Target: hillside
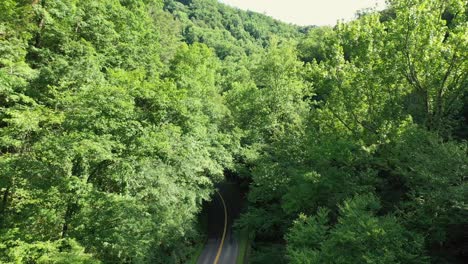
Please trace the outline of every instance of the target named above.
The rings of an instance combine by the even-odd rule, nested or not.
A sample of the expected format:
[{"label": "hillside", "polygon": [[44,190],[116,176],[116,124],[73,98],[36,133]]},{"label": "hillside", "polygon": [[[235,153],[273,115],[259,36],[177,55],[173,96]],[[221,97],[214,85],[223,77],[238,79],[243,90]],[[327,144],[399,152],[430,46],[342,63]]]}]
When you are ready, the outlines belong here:
[{"label": "hillside", "polygon": [[259,52],[269,44],[273,36],[286,40],[296,39],[301,35],[300,31],[300,27],[284,23],[264,15],[253,12],[236,9],[217,2],[216,0],[200,0],[186,1],[164,0],[164,9],[172,14],[177,21],[181,24],[180,28],[183,41],[189,44],[197,42],[205,44],[214,49],[218,57],[223,59],[229,56],[233,56],[250,55]]}]

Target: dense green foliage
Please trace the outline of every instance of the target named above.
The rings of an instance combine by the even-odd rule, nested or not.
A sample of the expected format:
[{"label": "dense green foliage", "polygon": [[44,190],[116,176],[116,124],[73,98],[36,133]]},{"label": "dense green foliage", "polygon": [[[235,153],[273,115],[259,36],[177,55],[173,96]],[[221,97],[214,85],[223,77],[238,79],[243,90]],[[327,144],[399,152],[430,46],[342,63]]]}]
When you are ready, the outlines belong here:
[{"label": "dense green foliage", "polygon": [[12,17],[2,17],[1,99],[1,188],[2,192],[0,258],[4,262],[35,263],[64,263],[59,259],[66,259],[70,263],[106,262],[159,263],[178,262],[190,254],[190,248],[198,236],[193,223],[203,200],[207,200],[212,192],[212,181],[222,178],[223,169],[230,166],[232,158],[229,150],[235,141],[224,130],[227,113],[216,82],[217,59],[207,47],[197,44],[191,46],[177,45],[170,61],[164,66],[160,59],[159,30],[153,22],[152,13],[162,12],[162,3],[155,1],[54,1],[30,2],[2,1],[1,12]]},{"label": "dense green foliage", "polygon": [[303,28],[279,22],[263,15],[238,10],[210,0],[1,0],[0,8],[0,263],[184,263],[204,237],[196,220],[203,202],[210,200],[216,182],[222,181],[227,171],[249,185],[248,206],[237,224],[252,230],[255,237],[253,263],[460,263],[468,253],[466,248],[468,151],[468,12],[466,0],[391,0],[385,12],[364,12],[354,21],[334,27]]},{"label": "dense green foliage", "polygon": [[[458,263],[467,254],[464,242],[467,213],[466,208],[468,164],[466,140],[460,131],[466,131],[467,127],[461,111],[466,106],[468,61],[468,35],[466,1],[421,1],[391,1],[389,9],[390,17],[377,13],[362,14],[358,20],[331,28],[312,29],[297,45],[297,57],[306,63],[300,71],[300,77],[306,84],[303,97],[309,106],[309,111],[303,112],[301,103],[294,103],[298,121],[282,120],[278,124],[290,125],[297,124],[291,131],[274,138],[250,164],[252,181],[249,197],[250,206],[241,223],[256,231],[258,240],[287,244],[285,262],[299,263]],[[260,132],[267,126],[256,125],[253,129]],[[288,106],[288,100],[278,100],[279,105]],[[270,133],[261,138],[271,140]],[[258,254],[271,254],[261,249]],[[283,92],[291,86],[283,84]],[[283,62],[289,59],[284,51]],[[271,112],[279,113],[275,105]],[[262,115],[266,120],[272,115]]]}]

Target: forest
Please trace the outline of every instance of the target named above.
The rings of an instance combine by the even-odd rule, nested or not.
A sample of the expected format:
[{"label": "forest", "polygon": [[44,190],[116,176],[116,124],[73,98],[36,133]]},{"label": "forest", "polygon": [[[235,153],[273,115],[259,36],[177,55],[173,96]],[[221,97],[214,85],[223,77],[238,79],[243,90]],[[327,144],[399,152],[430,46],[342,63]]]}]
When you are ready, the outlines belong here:
[{"label": "forest", "polygon": [[229,174],[246,189],[246,205],[234,227],[248,231],[251,242],[250,263],[267,264],[372,264],[462,264],[468,257],[468,2],[464,0],[389,0],[385,11],[363,10],[354,20],[331,27],[300,26],[284,23],[262,14],[241,10],[210,0],[0,0],[0,263],[104,263],[187,263],[206,238],[199,215],[204,204],[213,199],[217,185]]}]

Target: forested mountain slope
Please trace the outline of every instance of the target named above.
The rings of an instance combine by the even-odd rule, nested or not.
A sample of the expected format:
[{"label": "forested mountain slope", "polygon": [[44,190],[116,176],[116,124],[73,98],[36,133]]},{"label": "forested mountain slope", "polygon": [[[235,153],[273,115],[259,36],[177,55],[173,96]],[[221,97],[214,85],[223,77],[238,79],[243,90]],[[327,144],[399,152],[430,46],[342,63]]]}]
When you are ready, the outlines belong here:
[{"label": "forested mountain slope", "polygon": [[248,229],[254,238],[251,263],[462,263],[466,256],[467,192],[468,35],[467,4],[465,0],[391,0],[387,11],[362,13],[357,20],[331,28],[299,27],[282,23],[266,16],[229,7],[212,0],[2,0],[0,6],[0,263],[186,263],[204,237],[197,218],[203,202],[211,199],[215,183],[223,180],[225,174],[233,175],[249,185],[248,206],[236,226]]},{"label": "forested mountain slope", "polygon": [[[221,92],[221,62],[207,46],[192,42],[190,47],[180,40],[203,34],[184,33],[196,28],[200,32],[211,27],[201,25],[203,20],[185,20],[179,17],[211,14],[195,7],[172,3],[181,9],[176,16],[164,11],[162,1],[120,1],[116,0],[94,1],[28,1],[7,0],[0,3],[0,167],[0,233],[0,262],[31,263],[180,263],[192,254],[192,246],[202,240],[196,226],[196,217],[204,200],[208,200],[213,190],[213,182],[222,180],[224,170],[233,166],[233,154],[240,144],[231,117]],[[260,32],[258,37],[245,37],[245,48],[260,49],[268,42],[269,28]],[[266,24],[282,26],[293,35],[296,30],[266,17],[253,15]],[[237,15],[242,12],[219,5],[214,6]],[[222,24],[211,32],[227,34]],[[214,1],[200,1],[196,3],[210,6]],[[230,35],[226,43],[236,39]]]},{"label": "forested mountain slope", "polygon": [[189,44],[200,42],[205,44],[214,49],[218,57],[223,59],[229,56],[233,56],[238,57],[244,55],[250,55],[259,52],[269,44],[270,38],[274,35],[281,38],[288,39],[297,39],[300,35],[300,27],[280,22],[264,15],[248,11],[242,11],[217,2],[216,0],[189,0],[185,1],[165,0],[165,5],[164,9],[171,13],[180,24],[180,28],[182,33],[183,41]]}]

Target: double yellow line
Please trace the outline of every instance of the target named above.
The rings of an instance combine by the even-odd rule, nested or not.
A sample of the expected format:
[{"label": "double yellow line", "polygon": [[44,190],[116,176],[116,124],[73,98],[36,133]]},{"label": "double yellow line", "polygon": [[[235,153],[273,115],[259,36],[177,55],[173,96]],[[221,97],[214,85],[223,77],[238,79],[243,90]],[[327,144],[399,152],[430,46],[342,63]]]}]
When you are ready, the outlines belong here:
[{"label": "double yellow line", "polygon": [[222,196],[219,192],[220,191],[216,190],[217,193],[221,199],[224,209],[224,229],[220,245],[218,249],[216,257],[213,264],[217,264],[219,260],[222,250],[224,242],[226,236],[227,226],[227,208],[224,200]]}]

